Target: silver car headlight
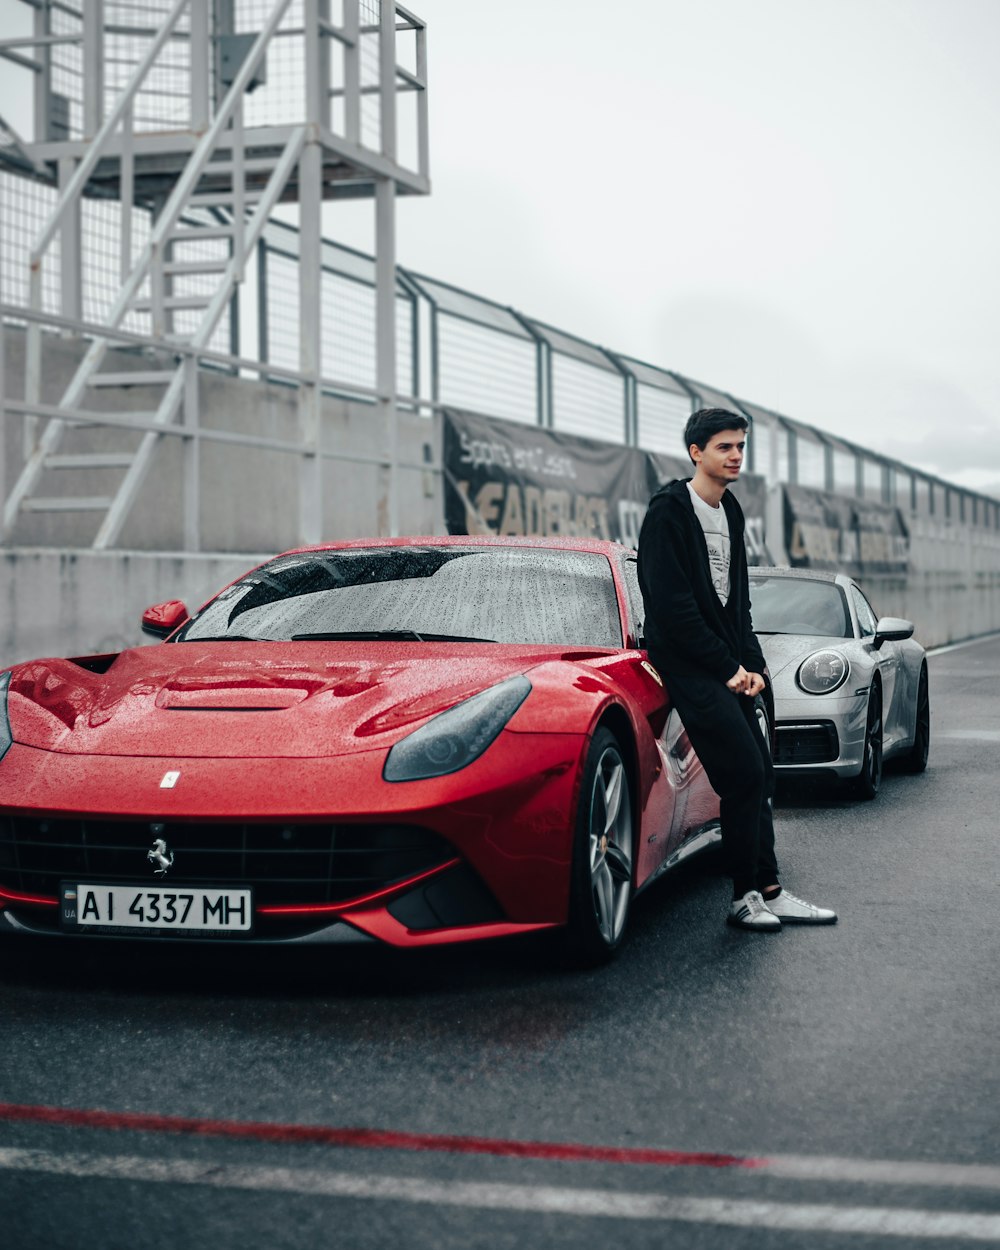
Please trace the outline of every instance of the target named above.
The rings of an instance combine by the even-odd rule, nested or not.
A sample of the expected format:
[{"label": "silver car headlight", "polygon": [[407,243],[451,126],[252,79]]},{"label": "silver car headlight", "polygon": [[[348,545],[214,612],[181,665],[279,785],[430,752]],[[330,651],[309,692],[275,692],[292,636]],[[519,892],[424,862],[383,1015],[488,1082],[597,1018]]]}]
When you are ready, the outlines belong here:
[{"label": "silver car headlight", "polygon": [[389,752],[383,771],[385,781],[398,782],[430,778],[459,771],[479,757],[493,742],[533,688],[527,678],[519,675],[497,684],[438,715],[393,746]]},{"label": "silver car headlight", "polygon": [[836,650],[823,650],[814,653],[802,662],[796,676],[797,683],[801,689],[807,693],[817,695],[827,694],[839,688],[846,680],[849,673],[849,665],[845,656]]},{"label": "silver car headlight", "polygon": [[0,676],[0,761],[3,758],[13,741],[10,725],[7,704],[7,695],[11,674],[9,670]]}]

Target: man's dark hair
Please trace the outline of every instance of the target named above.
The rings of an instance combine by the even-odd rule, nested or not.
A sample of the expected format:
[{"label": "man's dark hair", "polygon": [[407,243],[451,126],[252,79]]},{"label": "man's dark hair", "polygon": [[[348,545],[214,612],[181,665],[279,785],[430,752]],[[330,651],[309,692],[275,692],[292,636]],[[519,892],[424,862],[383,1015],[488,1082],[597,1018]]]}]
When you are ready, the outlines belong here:
[{"label": "man's dark hair", "polygon": [[736,429],[746,431],[749,423],[744,416],[722,408],[710,408],[697,411],[687,421],[684,432],[684,446],[689,455],[691,445],[696,445],[700,450],[704,449],[713,436],[725,430]]}]

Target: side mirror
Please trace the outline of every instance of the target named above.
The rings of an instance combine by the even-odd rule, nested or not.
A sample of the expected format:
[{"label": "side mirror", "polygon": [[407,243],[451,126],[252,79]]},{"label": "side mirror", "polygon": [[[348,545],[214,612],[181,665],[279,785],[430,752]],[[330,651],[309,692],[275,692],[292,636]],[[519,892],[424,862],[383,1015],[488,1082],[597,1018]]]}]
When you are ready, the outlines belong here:
[{"label": "side mirror", "polygon": [[161,639],[165,638],[175,631],[190,615],[183,601],[171,600],[147,608],[140,619],[143,632]]},{"label": "side mirror", "polygon": [[914,630],[914,623],[902,618],[884,617],[877,621],[873,645],[876,650],[880,648],[884,641],[902,641],[912,637]]}]

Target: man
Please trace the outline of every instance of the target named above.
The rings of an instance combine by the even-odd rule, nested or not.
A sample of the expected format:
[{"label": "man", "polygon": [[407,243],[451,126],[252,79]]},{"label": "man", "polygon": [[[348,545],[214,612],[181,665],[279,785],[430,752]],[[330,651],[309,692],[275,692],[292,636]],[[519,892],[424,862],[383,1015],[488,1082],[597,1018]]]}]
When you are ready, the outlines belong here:
[{"label": "man", "polygon": [[727,924],[761,933],[780,930],[783,923],[834,923],[837,914],[794,897],[779,884],[771,806],[775,781],[770,753],[757,724],[753,700],[765,688],[763,655],[752,629],[742,510],[727,488],[738,479],[743,462],[747,419],[724,409],[704,409],[688,420],[683,437],[695,469],[694,478],[670,482],[653,495],[639,535],[638,572],[646,610],[646,646],[720,801],[723,854],[735,886]]}]

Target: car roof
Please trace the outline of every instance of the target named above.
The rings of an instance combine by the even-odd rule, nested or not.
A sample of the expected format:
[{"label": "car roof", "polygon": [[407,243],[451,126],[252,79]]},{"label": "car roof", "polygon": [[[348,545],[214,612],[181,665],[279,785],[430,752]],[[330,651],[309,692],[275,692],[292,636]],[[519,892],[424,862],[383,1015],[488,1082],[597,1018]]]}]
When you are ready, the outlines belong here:
[{"label": "car roof", "polygon": [[440,535],[436,536],[409,536],[348,539],[290,549],[282,555],[378,547],[496,547],[563,550],[600,554],[611,558],[622,555],[635,555],[633,550],[618,542],[583,537],[551,536]]},{"label": "car roof", "polygon": [[838,585],[845,587],[851,585],[853,580],[845,574],[835,571],[816,570],[803,568],[792,568],[788,566],[767,566],[753,565],[748,570],[749,577],[762,576],[815,581]]}]

